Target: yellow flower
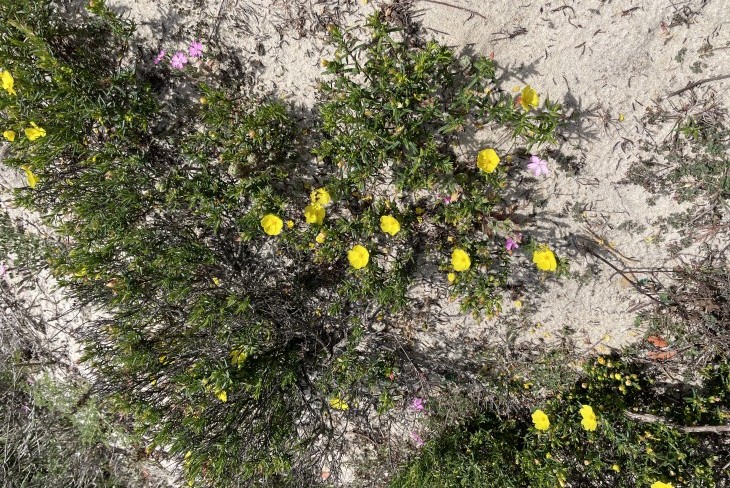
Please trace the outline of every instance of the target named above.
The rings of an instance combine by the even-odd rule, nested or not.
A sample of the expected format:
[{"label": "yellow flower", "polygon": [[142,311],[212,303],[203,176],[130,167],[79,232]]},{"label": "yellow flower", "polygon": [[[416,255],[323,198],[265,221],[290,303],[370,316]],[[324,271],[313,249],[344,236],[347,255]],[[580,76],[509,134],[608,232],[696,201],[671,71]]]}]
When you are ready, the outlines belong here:
[{"label": "yellow flower", "polygon": [[471,261],[469,256],[467,252],[461,249],[457,248],[452,253],[451,261],[453,267],[455,271],[460,272],[465,271],[469,269],[471,265]]},{"label": "yellow flower", "polygon": [[549,271],[554,272],[557,268],[557,262],[554,253],[546,246],[541,246],[533,252],[533,263],[535,263],[538,269],[545,271]]},{"label": "yellow flower", "polygon": [[352,249],[348,251],[348,259],[351,266],[356,269],[360,269],[364,267],[368,264],[369,260],[369,253],[367,249],[361,245],[355,245]]},{"label": "yellow flower", "polygon": [[3,69],[0,75],[0,79],[2,82],[2,88],[6,90],[8,94],[12,95],[16,95],[14,88],[14,79],[10,72]]},{"label": "yellow flower", "polygon": [[595,431],[597,427],[597,421],[596,416],[591,406],[587,405],[582,405],[580,412],[582,419],[581,424],[585,430],[590,431]]},{"label": "yellow flower", "polygon": [[349,405],[344,401],[338,397],[334,397],[329,400],[330,407],[337,410],[347,410],[349,409]]},{"label": "yellow flower", "polygon": [[34,188],[36,187],[38,181],[38,177],[34,174],[30,168],[30,165],[24,165],[20,167],[25,171],[27,180],[29,187]]},{"label": "yellow flower", "polygon": [[620,468],[618,464],[613,464],[611,467],[612,470],[618,473],[620,472]]},{"label": "yellow flower", "polygon": [[3,135],[6,140],[10,142],[13,142],[15,139],[16,135],[17,135],[15,131],[9,130],[7,130],[3,132]]},{"label": "yellow flower", "polygon": [[227,392],[224,390],[220,390],[216,395],[219,400],[223,402],[227,402]]},{"label": "yellow flower", "polygon": [[656,482],[654,482],[651,486],[651,488],[673,488],[673,485],[670,483],[666,483],[658,481]]},{"label": "yellow flower", "polygon": [[304,214],[306,222],[310,224],[322,225],[325,215],[325,211],[324,207],[320,204],[315,203],[311,205],[306,206],[304,210]]},{"label": "yellow flower", "polygon": [[380,227],[382,231],[389,234],[393,236],[399,232],[401,227],[397,219],[390,215],[386,215],[380,217]]},{"label": "yellow flower", "polygon": [[331,199],[330,195],[325,188],[319,188],[312,191],[310,195],[313,204],[318,204],[324,206],[330,203]]},{"label": "yellow flower", "polygon": [[35,122],[30,122],[31,127],[24,129],[25,134],[27,138],[31,141],[33,141],[41,137],[46,137],[46,130],[36,125]]},{"label": "yellow flower", "polygon": [[212,281],[213,283],[216,287],[220,287],[221,286],[221,282],[220,278],[216,277],[212,277]]},{"label": "yellow flower", "polygon": [[267,235],[275,236],[280,234],[283,227],[283,223],[282,219],[277,216],[273,214],[267,214],[261,219],[260,223],[262,228]]},{"label": "yellow flower", "polygon": [[522,91],[521,96],[520,103],[525,111],[529,111],[530,109],[538,106],[539,100],[539,94],[527,84]]},{"label": "yellow flower", "polygon": [[292,220],[288,220],[286,223],[287,228],[289,228],[290,229],[294,227],[294,222]]},{"label": "yellow flower", "polygon": [[326,237],[326,233],[323,231],[321,231],[316,237],[315,239],[317,243],[322,244],[325,242]]},{"label": "yellow flower", "polygon": [[450,283],[454,283],[457,277],[455,273],[451,272],[449,274],[448,272],[447,278],[449,282]]},{"label": "yellow flower", "polygon": [[495,150],[491,148],[482,150],[478,154],[477,161],[477,165],[480,170],[487,173],[492,173],[496,168],[500,161],[500,159]]},{"label": "yellow flower", "polygon": [[544,431],[548,429],[550,425],[549,419],[547,415],[541,410],[536,410],[532,415],[532,420],[534,425],[537,430]]}]

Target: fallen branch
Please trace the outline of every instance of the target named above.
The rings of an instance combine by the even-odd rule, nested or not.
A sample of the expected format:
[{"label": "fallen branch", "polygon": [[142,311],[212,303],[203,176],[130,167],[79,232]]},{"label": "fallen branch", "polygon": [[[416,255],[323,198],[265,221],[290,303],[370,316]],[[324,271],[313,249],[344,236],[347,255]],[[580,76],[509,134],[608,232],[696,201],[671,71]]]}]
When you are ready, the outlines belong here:
[{"label": "fallen branch", "polygon": [[689,84],[683,88],[670,93],[663,98],[666,99],[675,96],[684,92],[692,89],[702,84],[709,82],[716,81],[728,78],[730,78],[730,74],[722,75],[701,80],[694,82]]},{"label": "fallen branch", "polygon": [[481,14],[475,11],[468,8],[456,5],[441,1],[437,0],[418,0],[423,2],[441,5],[454,8],[468,12],[473,16],[474,15],[478,16],[485,20],[489,20],[488,18]]},{"label": "fallen branch", "polygon": [[624,411],[625,416],[633,420],[648,423],[660,423],[676,429],[686,433],[723,433],[730,432],[730,425],[704,426],[678,426],[661,417],[649,414],[641,414]]}]

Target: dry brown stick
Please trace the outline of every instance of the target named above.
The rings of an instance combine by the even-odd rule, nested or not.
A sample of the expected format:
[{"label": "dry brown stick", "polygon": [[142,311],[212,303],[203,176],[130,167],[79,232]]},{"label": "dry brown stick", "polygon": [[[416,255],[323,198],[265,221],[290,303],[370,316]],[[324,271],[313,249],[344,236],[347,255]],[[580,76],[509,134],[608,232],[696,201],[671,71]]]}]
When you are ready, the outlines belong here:
[{"label": "dry brown stick", "polygon": [[473,15],[480,17],[485,20],[489,20],[488,18],[481,14],[475,11],[468,8],[456,5],[441,1],[437,0],[418,0],[427,3],[437,4],[454,8],[468,12]]},{"label": "dry brown stick", "polygon": [[624,411],[625,416],[633,420],[648,423],[660,423],[677,429],[686,433],[719,433],[730,432],[730,425],[704,426],[692,426],[688,427],[684,426],[676,426],[662,417],[649,414],[641,414]]},{"label": "dry brown stick", "polygon": [[663,98],[666,99],[675,96],[700,85],[709,82],[716,81],[728,78],[730,78],[730,74],[722,75],[701,80],[694,82],[689,84],[683,88],[670,93]]}]

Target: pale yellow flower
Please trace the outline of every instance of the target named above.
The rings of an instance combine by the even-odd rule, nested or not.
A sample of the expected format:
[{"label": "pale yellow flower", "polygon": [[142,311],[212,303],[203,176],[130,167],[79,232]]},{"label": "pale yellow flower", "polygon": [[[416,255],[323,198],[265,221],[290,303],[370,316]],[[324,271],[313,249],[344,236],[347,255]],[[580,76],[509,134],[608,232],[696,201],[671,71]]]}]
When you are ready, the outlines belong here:
[{"label": "pale yellow flower", "polygon": [[553,252],[546,246],[541,246],[533,252],[533,261],[539,270],[554,272],[557,268],[557,263],[556,258]]},{"label": "pale yellow flower", "polygon": [[580,412],[582,419],[581,424],[585,430],[590,431],[595,431],[597,427],[597,419],[595,414],[591,406],[587,405],[582,405]]},{"label": "pale yellow flower", "polygon": [[523,89],[521,94],[520,103],[524,110],[527,111],[538,106],[539,100],[539,94],[533,89],[528,85]]},{"label": "pale yellow flower", "polygon": [[382,231],[391,235],[391,236],[395,236],[399,232],[401,228],[399,221],[390,215],[386,215],[380,217],[380,227]]},{"label": "pale yellow flower", "polygon": [[550,425],[549,419],[547,415],[541,410],[536,410],[532,415],[532,420],[534,425],[537,430],[544,431],[548,429]]},{"label": "pale yellow flower", "polygon": [[324,207],[320,204],[315,203],[311,205],[306,206],[304,210],[304,214],[306,222],[310,224],[322,225],[325,215],[325,211]]},{"label": "pale yellow flower", "polygon": [[319,188],[312,191],[310,195],[312,204],[318,204],[324,206],[328,205],[330,203],[331,199],[330,195],[325,188]]},{"label": "pale yellow flower", "polygon": [[337,410],[341,410],[344,411],[349,409],[349,405],[344,401],[338,397],[334,397],[329,400],[330,407]]},{"label": "pale yellow flower", "polygon": [[35,122],[30,122],[31,127],[24,129],[25,134],[27,138],[31,141],[33,141],[39,138],[46,136],[46,130],[38,126],[37,126]]},{"label": "pale yellow flower", "polygon": [[38,180],[38,176],[34,174],[30,168],[30,165],[24,165],[20,167],[25,171],[28,184],[29,188],[35,188],[37,184]]},{"label": "pale yellow flower", "polygon": [[369,260],[369,252],[366,248],[361,245],[355,245],[348,253],[348,260],[351,266],[356,269],[360,269],[364,267],[368,264]]},{"label": "pale yellow flower", "polygon": [[487,148],[479,152],[477,158],[477,165],[480,170],[487,173],[492,173],[496,168],[500,161],[500,159],[495,150],[491,148]]},{"label": "pale yellow flower", "polygon": [[15,140],[16,135],[17,135],[15,131],[9,130],[7,130],[3,132],[3,136],[7,141],[12,142]]},{"label": "pale yellow flower", "polygon": [[267,214],[261,219],[260,224],[262,228],[267,235],[275,236],[280,234],[283,227],[283,223],[282,219],[277,216],[273,214]]},{"label": "pale yellow flower", "polygon": [[315,240],[317,243],[322,244],[325,242],[326,238],[326,233],[323,231],[322,231],[316,236]]},{"label": "pale yellow flower", "polygon": [[10,72],[6,70],[2,70],[0,73],[0,80],[2,83],[2,88],[6,90],[8,94],[12,95],[16,95],[14,88],[14,79]]},{"label": "pale yellow flower", "polygon": [[447,274],[447,281],[448,279],[449,283],[454,283],[457,277],[455,273],[451,272]]},{"label": "pale yellow flower", "polygon": [[455,271],[460,272],[465,271],[469,269],[471,265],[471,261],[469,256],[467,252],[462,249],[456,248],[452,253],[451,261],[453,267]]}]

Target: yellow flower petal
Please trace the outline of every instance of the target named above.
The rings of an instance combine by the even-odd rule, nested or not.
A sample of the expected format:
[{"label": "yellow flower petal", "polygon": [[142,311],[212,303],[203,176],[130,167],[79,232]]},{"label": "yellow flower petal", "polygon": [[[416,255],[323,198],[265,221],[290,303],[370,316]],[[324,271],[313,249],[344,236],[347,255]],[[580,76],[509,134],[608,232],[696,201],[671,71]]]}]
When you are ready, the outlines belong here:
[{"label": "yellow flower petal", "polygon": [[28,184],[29,188],[35,188],[37,184],[38,180],[38,177],[31,170],[29,165],[24,165],[20,167],[25,171]]}]

